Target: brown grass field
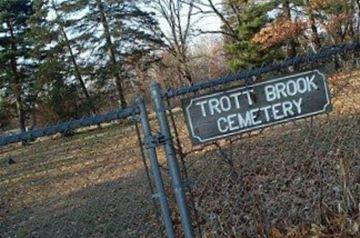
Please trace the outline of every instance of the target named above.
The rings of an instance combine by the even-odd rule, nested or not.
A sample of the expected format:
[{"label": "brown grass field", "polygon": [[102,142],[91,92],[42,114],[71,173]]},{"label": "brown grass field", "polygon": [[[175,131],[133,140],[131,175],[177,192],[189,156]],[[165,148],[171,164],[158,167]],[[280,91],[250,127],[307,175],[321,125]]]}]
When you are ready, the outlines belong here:
[{"label": "brown grass field", "polygon": [[[267,129],[260,133],[241,136],[203,147],[191,147],[181,113],[176,114],[177,128],[179,132],[194,198],[194,202],[199,218],[193,220],[196,231],[207,237],[360,237],[360,114],[359,73],[338,75],[331,80],[332,88],[340,89],[333,101],[335,109],[331,114]],[[17,145],[0,148],[0,237],[164,237],[164,229],[155,212],[134,127],[128,124],[114,124],[100,129],[83,131],[69,138],[56,137],[43,139],[24,147]],[[177,233],[181,234],[180,223],[172,197],[163,152],[158,151],[170,197]],[[341,77],[345,77],[349,83],[337,85]],[[16,163],[9,164],[10,159]]]}]

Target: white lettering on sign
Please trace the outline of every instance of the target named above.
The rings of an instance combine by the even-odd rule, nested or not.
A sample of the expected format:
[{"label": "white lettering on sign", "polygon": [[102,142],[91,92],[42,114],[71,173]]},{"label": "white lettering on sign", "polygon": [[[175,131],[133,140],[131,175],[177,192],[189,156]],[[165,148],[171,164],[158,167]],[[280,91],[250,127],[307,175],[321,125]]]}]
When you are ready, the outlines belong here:
[{"label": "white lettering on sign", "polygon": [[225,95],[219,98],[212,98],[208,100],[206,100],[200,101],[195,103],[195,105],[200,106],[203,118],[209,115],[214,116],[212,115],[220,114],[224,112],[228,112],[234,108],[239,109],[241,108],[241,101],[244,104],[250,105],[250,106],[254,104],[253,99],[252,101],[251,94],[255,91],[252,89],[250,89],[245,91],[228,95],[229,96]]},{"label": "white lettering on sign", "polygon": [[271,105],[267,106],[259,109],[262,111],[263,111],[267,122],[269,122],[271,120],[269,110],[273,107]]},{"label": "white lettering on sign", "polygon": [[204,117],[206,117],[207,113],[206,115],[205,104],[208,102],[206,101],[202,101],[198,102],[194,105],[201,106],[201,110],[203,118]]},{"label": "white lettering on sign", "polygon": [[[255,108],[245,112],[246,113],[237,113],[231,114],[225,117],[218,118],[217,123],[217,127],[220,133],[224,133],[234,131],[248,127],[255,126],[261,124],[265,122],[270,122],[272,119],[279,120],[292,116],[300,115],[302,112],[301,105],[302,107],[303,98],[298,98],[300,99],[286,101],[263,107],[259,108]],[[262,112],[266,120],[264,122],[258,119],[261,115]]]},{"label": "white lettering on sign", "polygon": [[220,102],[221,110],[225,112],[229,111],[229,109],[230,111],[232,107],[231,106],[231,102],[229,98],[230,97],[224,96],[220,98]]},{"label": "white lettering on sign", "polygon": [[217,124],[218,130],[222,133],[226,133],[228,131],[227,122],[226,118],[222,117],[221,117],[217,120]]},{"label": "white lettering on sign", "polygon": [[238,116],[239,122],[240,127],[242,128],[246,127],[251,126],[251,120],[252,120],[250,116],[251,116],[249,111],[246,112],[244,118],[239,112]]},{"label": "white lettering on sign", "polygon": [[[195,104],[201,108],[202,116],[204,117],[211,116],[225,112],[231,111],[233,109],[241,109],[244,105],[249,106],[255,105],[251,95],[254,94],[254,90],[250,89],[245,91],[233,93],[229,95],[225,95],[218,98],[213,98],[205,100],[200,101]],[[304,94],[318,89],[317,85],[314,83],[315,75],[311,76],[301,77],[295,80],[290,80],[287,82],[280,82],[273,84],[265,86],[265,96],[267,102],[273,102],[273,101]],[[283,117],[277,113],[278,109],[277,110],[278,104],[273,105],[274,117],[277,120]],[[285,110],[290,110],[290,104],[285,104]],[[261,110],[269,110],[268,109],[263,109]],[[268,115],[266,111],[266,115]]]},{"label": "white lettering on sign", "polygon": [[241,92],[237,92],[239,93],[233,93],[228,96],[234,100],[236,109],[240,109],[240,101],[239,96],[243,95],[243,93]]},{"label": "white lettering on sign", "polygon": [[193,137],[195,143],[200,142],[204,142],[223,137],[282,123],[290,120],[294,120],[326,112],[331,109],[331,102],[325,76],[317,70],[316,70],[267,81],[261,82],[248,86],[210,94],[191,99],[190,103],[184,100],[183,104],[185,108],[188,125]]},{"label": "white lettering on sign", "polygon": [[302,94],[310,92],[318,89],[318,87],[314,82],[316,75],[312,75],[311,77],[309,76],[301,77],[295,80],[290,80],[286,82],[281,82],[270,85],[265,86],[265,93],[267,102],[272,102],[272,101],[294,96],[298,94]]},{"label": "white lettering on sign", "polygon": [[215,111],[219,113],[221,113],[220,107],[219,109],[220,104],[219,100],[215,98],[209,100],[209,105],[210,115],[214,115],[215,113]]}]

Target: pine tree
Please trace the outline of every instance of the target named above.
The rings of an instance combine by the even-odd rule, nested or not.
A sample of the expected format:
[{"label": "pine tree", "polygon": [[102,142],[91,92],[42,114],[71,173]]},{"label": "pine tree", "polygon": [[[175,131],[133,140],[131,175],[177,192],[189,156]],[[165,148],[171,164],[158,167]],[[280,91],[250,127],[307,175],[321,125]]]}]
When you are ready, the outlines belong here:
[{"label": "pine tree", "polygon": [[[72,39],[69,39],[66,29],[67,22],[57,13],[57,8],[53,1],[48,2],[40,0],[33,0],[34,13],[28,22],[31,24],[30,36],[33,42],[31,53],[32,53],[32,58],[39,66],[35,74],[36,100],[35,104],[46,107],[49,112],[46,116],[50,121],[68,120],[81,115],[88,114],[90,111],[95,112],[93,101],[86,86],[81,67],[78,63],[78,53],[73,50],[72,43]],[[35,117],[36,113],[34,113],[34,122],[36,122]]]},{"label": "pine tree", "polygon": [[[160,37],[157,33],[157,23],[153,14],[142,10],[139,6],[142,1],[136,1],[126,0],[122,1],[106,0],[91,0],[87,1],[77,0],[67,0],[62,4],[61,11],[67,14],[68,19],[72,19],[75,24],[71,26],[71,33],[77,37],[77,44],[82,45],[87,53],[91,52],[92,60],[98,80],[105,85],[109,85],[109,79],[114,79],[115,84],[121,106],[126,108],[127,104],[125,96],[125,83],[124,81],[129,73],[125,71],[124,63],[126,58],[136,54],[140,54],[147,55],[152,53],[154,48],[158,48],[161,43]],[[74,15],[82,16],[75,20]]]},{"label": "pine tree", "polygon": [[6,91],[7,99],[11,101],[14,99],[16,105],[19,123],[21,131],[26,131],[27,101],[28,97],[31,93],[31,89],[33,81],[33,73],[34,65],[30,58],[29,52],[31,51],[31,42],[28,36],[29,30],[28,20],[33,13],[32,4],[31,0],[1,0],[0,5],[0,78],[2,90]]},{"label": "pine tree", "polygon": [[231,59],[229,63],[231,69],[234,70],[245,69],[250,67],[259,66],[264,63],[269,62],[278,57],[281,53],[277,47],[264,47],[259,43],[253,40],[256,34],[265,26],[274,20],[267,14],[276,7],[276,1],[271,1],[264,3],[252,3],[252,2],[237,0],[238,4],[242,6],[237,14],[232,18],[236,19],[234,30],[237,36],[236,40],[232,39],[224,46]]},{"label": "pine tree", "polygon": [[66,30],[66,25],[69,25],[69,21],[68,23],[59,13],[56,5],[54,1],[55,0],[52,0],[50,4],[50,8],[53,12],[55,16],[54,22],[57,27],[57,29],[59,32],[59,36],[58,36],[63,43],[66,49],[64,50],[68,53],[71,64],[73,69],[74,75],[80,86],[83,93],[88,101],[90,101],[90,95],[85,83],[85,81],[83,77],[81,67],[78,62],[78,58],[73,49],[72,41],[70,39]]}]

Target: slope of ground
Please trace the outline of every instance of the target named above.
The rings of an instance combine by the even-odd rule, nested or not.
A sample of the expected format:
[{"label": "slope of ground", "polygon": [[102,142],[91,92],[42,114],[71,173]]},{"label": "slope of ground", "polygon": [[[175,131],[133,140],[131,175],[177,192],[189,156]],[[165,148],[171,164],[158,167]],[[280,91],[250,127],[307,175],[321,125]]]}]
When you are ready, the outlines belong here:
[{"label": "slope of ground", "polygon": [[[182,114],[178,113],[175,118],[192,189],[198,219],[194,218],[194,227],[206,237],[359,237],[360,169],[360,121],[358,73],[332,78],[331,83],[335,95],[334,102],[335,110],[331,114],[271,128],[256,134],[248,134],[202,147],[193,147],[189,141]],[[25,147],[11,146],[0,149],[0,237],[158,237],[164,235],[162,223],[156,218],[149,187],[142,161],[134,126],[116,124],[108,127],[91,131],[84,131],[72,137],[66,138],[47,139]],[[170,195],[177,232],[181,233],[179,220],[172,197]],[[164,156],[159,153],[169,194],[168,176]],[[343,84],[344,78],[349,79],[347,84]]]},{"label": "slope of ground", "polygon": [[[148,217],[152,220],[154,213],[151,201],[151,196],[141,160],[136,135],[133,127],[114,126],[107,128],[80,134],[70,138],[64,138],[36,143],[34,145],[18,148],[4,148],[0,153],[0,225],[1,237],[98,237],[121,236],[148,234],[157,234],[158,227],[151,227],[151,223],[144,222]],[[10,158],[16,164],[9,164]],[[152,228],[152,232],[148,231]]]}]

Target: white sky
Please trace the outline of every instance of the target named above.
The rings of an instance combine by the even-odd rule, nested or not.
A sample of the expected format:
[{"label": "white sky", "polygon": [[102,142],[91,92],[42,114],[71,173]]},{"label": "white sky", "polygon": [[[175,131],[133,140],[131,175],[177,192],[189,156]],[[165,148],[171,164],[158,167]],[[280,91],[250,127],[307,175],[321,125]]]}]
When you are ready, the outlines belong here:
[{"label": "white sky", "polygon": [[[215,31],[220,30],[221,25],[221,21],[217,16],[207,14],[209,15],[202,15],[202,18],[200,18],[200,15],[193,17],[193,22],[197,22],[193,26],[193,30],[197,31],[197,29],[201,29],[203,31]],[[159,16],[159,21],[160,27],[164,33],[170,35],[170,30],[168,25],[165,20],[160,17]],[[192,39],[193,40],[192,44],[196,44],[198,43],[204,39],[204,35],[200,35]],[[220,2],[222,0],[213,0],[214,4],[216,4]],[[203,11],[208,11],[211,9],[203,7]],[[185,9],[184,12],[184,18],[186,17],[187,9]],[[186,20],[186,19],[182,20],[185,24]],[[215,36],[220,37],[220,34]],[[198,10],[194,10],[195,13]]]}]

